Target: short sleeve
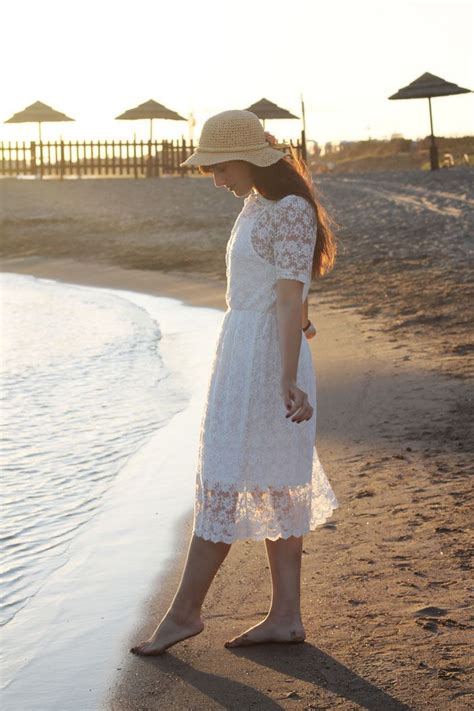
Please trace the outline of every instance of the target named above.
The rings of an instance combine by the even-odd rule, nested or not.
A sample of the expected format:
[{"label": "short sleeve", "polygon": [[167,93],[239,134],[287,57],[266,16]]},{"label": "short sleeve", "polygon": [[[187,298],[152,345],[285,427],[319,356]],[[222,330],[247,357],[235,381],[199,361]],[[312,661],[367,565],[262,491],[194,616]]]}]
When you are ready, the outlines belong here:
[{"label": "short sleeve", "polygon": [[300,280],[305,284],[311,284],[312,267],[316,240],[317,226],[314,208],[307,200],[300,196],[288,195],[280,200],[275,209],[272,233],[274,261],[277,278]]}]

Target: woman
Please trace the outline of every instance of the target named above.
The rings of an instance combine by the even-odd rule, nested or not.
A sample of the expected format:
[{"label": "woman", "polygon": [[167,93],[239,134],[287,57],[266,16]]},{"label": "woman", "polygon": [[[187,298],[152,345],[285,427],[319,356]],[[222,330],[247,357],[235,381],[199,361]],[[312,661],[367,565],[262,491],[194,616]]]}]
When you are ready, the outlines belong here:
[{"label": "woman", "polygon": [[266,619],[224,644],[229,647],[267,642],[301,642],[306,638],[300,611],[300,573],[303,535],[324,522],[338,505],[316,452],[316,385],[310,348],[302,335],[302,306],[307,298],[312,277],[324,274],[334,265],[336,247],[326,212],[315,199],[312,182],[303,163],[271,146],[255,113],[233,109],[218,114],[205,121],[197,150],[180,165],[197,165],[203,174],[213,174],[215,187],[226,187],[238,197],[245,197],[243,208],[234,225],[226,249],[227,287],[225,312],[212,365],[201,428],[196,478],[194,528],[182,577],[172,603],[151,638],[129,650],[140,655],[157,655],[177,642],[200,633],[204,627],[200,610],[212,581],[235,539],[265,540],[272,581],[272,600]]}]

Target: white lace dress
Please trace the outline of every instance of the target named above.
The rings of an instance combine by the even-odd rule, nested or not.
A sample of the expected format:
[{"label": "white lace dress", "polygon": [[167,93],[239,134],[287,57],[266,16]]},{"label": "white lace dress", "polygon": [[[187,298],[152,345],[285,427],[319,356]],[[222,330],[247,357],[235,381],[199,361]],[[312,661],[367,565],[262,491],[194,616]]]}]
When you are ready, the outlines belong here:
[{"label": "white lace dress", "polygon": [[316,446],[316,382],[310,348],[303,332],[297,374],[297,385],[306,392],[314,411],[312,418],[298,424],[285,417],[285,405],[280,392],[281,359],[276,308],[276,283],[279,278],[299,280],[303,283],[302,302],[306,299],[311,281],[311,269],[316,237],[316,222],[313,208],[301,196],[289,195],[277,201],[270,201],[253,190],[246,199],[233,227],[226,249],[227,304],[213,359],[201,427],[195,490],[194,533],[206,539],[230,543],[238,539],[260,540],[303,535],[326,521],[338,504],[318,457]]}]

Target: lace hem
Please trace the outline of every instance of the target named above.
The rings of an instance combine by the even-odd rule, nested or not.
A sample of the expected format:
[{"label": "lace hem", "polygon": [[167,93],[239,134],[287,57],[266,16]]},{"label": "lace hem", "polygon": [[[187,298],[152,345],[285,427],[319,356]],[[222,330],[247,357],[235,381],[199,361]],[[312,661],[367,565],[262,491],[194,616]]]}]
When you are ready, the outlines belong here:
[{"label": "lace hem", "polygon": [[226,485],[218,483],[211,487],[201,483],[199,476],[196,481],[196,496],[195,500],[193,533],[207,540],[229,543],[239,540],[257,540],[285,538],[303,535],[323,524],[338,506],[338,502],[332,490],[319,461],[315,461],[313,482],[297,486],[270,487],[262,488],[255,486],[251,490],[239,491],[235,485]]},{"label": "lace hem", "polygon": [[292,536],[297,537],[304,536],[326,522],[327,518],[331,516],[334,509],[339,507],[334,506],[326,518],[313,526],[308,526],[304,528],[295,529],[284,533],[282,532],[275,535],[269,532],[261,531],[251,534],[231,537],[219,534],[215,534],[208,532],[205,528],[195,526],[192,532],[195,535],[207,540],[214,542],[234,543],[238,540],[262,541],[266,539],[273,541],[280,539],[287,539]]}]

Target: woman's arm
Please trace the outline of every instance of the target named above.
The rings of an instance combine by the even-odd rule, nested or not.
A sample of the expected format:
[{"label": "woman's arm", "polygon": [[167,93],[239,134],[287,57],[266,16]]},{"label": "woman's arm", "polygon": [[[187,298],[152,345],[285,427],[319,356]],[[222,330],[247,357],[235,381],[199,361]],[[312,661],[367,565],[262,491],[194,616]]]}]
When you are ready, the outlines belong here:
[{"label": "woman's arm", "polygon": [[276,304],[279,333],[279,338],[282,368],[281,377],[296,383],[298,362],[301,344],[301,299],[303,287],[303,283],[295,280],[279,279],[277,283],[277,300]]},{"label": "woman's arm", "polygon": [[302,310],[302,327],[304,328],[308,323],[309,318],[308,313],[308,299],[307,297],[303,303]]},{"label": "woman's arm", "polygon": [[308,395],[297,386],[296,382],[302,335],[302,300],[304,285],[310,283],[316,238],[316,219],[313,207],[301,196],[290,194],[278,201],[272,219],[272,238],[277,294],[276,303],[281,359],[281,394],[284,400],[287,417],[292,415],[292,421],[301,422],[312,417],[313,409],[308,400]]},{"label": "woman's arm", "polygon": [[302,334],[301,327],[301,302],[303,283],[292,279],[277,279],[277,301],[276,305],[281,359],[281,377],[280,381],[281,393],[285,403],[286,417],[292,416],[292,421],[299,422],[312,418],[313,408],[309,403],[307,394],[297,386],[297,373]]}]

